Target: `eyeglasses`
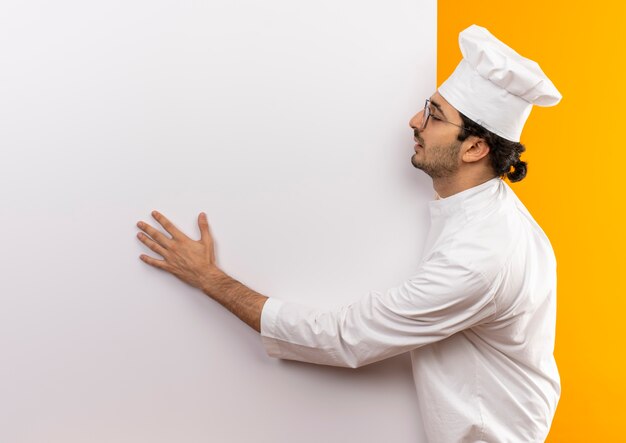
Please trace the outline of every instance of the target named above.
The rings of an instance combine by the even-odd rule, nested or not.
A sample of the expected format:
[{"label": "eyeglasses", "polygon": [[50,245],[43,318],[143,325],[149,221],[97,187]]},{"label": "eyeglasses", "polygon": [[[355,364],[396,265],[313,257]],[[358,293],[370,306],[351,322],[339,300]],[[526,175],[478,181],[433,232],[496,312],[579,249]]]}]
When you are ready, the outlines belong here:
[{"label": "eyeglasses", "polygon": [[426,98],[423,114],[422,123],[419,129],[421,131],[425,129],[429,119],[431,117],[436,120],[447,123],[451,124],[458,127],[469,131],[470,129],[460,125],[458,125],[449,121],[436,116],[431,112],[430,105],[431,100]]}]

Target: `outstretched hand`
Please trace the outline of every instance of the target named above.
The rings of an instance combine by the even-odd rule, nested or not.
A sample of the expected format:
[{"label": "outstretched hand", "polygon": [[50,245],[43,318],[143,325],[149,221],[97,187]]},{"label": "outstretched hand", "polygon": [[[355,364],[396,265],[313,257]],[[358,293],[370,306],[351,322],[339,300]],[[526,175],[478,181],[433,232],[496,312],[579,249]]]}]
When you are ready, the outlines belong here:
[{"label": "outstretched hand", "polygon": [[171,239],[158,230],[146,223],[141,221],[136,224],[143,232],[138,233],[137,237],[154,252],[160,255],[163,259],[157,259],[143,254],[139,257],[149,265],[166,271],[192,286],[204,290],[210,282],[210,273],[218,269],[215,263],[214,244],[210,231],[207,218],[205,213],[201,213],[198,218],[198,223],[200,230],[201,238],[197,241],[188,237],[178,229],[164,216],[156,211],[152,211],[152,215],[159,224],[173,237]]}]

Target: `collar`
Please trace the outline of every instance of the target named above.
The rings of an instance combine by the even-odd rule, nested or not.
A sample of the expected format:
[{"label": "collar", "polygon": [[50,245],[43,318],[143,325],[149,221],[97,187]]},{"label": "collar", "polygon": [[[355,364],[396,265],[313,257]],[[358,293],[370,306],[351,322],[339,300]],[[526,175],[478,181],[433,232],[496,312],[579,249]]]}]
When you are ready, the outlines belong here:
[{"label": "collar", "polygon": [[442,198],[437,195],[438,199],[433,201],[428,202],[430,211],[432,217],[448,216],[458,214],[463,214],[470,216],[482,209],[503,192],[505,184],[500,177],[494,177],[488,181],[445,198]]}]

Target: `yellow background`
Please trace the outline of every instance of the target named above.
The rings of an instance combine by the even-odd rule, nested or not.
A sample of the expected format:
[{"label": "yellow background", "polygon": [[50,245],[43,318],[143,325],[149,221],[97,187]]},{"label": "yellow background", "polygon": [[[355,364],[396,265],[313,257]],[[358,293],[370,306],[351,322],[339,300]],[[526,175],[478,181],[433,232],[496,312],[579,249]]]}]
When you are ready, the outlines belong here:
[{"label": "yellow background", "polygon": [[549,237],[557,258],[557,329],[555,354],[561,377],[562,394],[547,442],[626,442],[626,333],[626,260],[625,179],[623,170],[626,159],[626,73],[624,69],[626,53],[626,2],[590,2],[535,0],[516,2],[477,0],[466,2],[438,0],[438,84],[442,83],[451,73],[461,57],[457,34],[471,24],[481,25],[519,53],[537,62],[563,95],[562,103],[552,108],[534,107],[520,140],[528,148],[521,158],[528,162],[528,176],[522,181],[511,185]]}]

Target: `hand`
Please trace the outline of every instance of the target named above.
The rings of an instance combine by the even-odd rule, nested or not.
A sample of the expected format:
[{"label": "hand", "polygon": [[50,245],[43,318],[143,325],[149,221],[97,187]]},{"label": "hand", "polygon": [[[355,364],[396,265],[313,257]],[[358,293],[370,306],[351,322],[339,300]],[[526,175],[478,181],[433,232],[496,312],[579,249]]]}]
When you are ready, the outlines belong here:
[{"label": "hand", "polygon": [[210,233],[206,214],[201,213],[198,218],[201,237],[199,241],[192,240],[179,230],[164,216],[156,211],[152,211],[152,215],[173,238],[169,238],[158,230],[141,221],[136,225],[148,234],[138,233],[138,238],[153,251],[163,257],[163,261],[143,254],[139,257],[148,264],[171,273],[181,280],[196,288],[204,289],[207,285],[211,273],[218,269],[215,263],[214,244]]}]

